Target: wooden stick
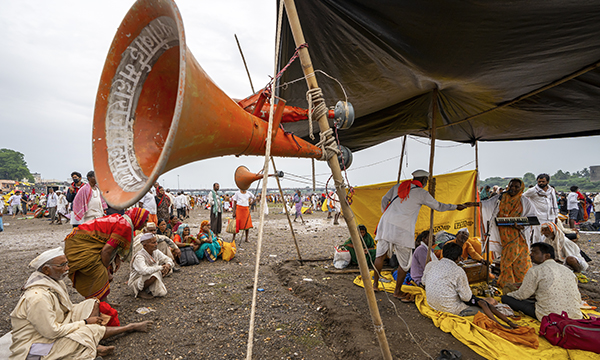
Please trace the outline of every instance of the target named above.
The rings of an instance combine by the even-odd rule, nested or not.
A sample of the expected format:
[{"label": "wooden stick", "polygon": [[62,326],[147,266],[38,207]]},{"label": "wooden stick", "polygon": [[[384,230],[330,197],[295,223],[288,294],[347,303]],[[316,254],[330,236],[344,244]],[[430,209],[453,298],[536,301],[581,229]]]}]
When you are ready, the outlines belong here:
[{"label": "wooden stick", "polygon": [[[431,195],[435,198],[435,183],[433,177],[433,169],[435,150],[436,130],[436,126],[438,114],[438,90],[439,89],[435,88],[432,96],[431,117],[431,121],[430,136],[431,140],[430,151],[429,176],[428,183],[429,181],[429,191]],[[428,248],[426,262],[427,264],[431,259],[431,251],[433,244],[433,235],[434,211],[432,208],[430,211],[430,225],[428,243]]]},{"label": "wooden stick", "polygon": [[[333,261],[333,258],[319,258],[317,259],[303,259],[302,262],[318,262],[329,261]],[[297,261],[299,260],[293,259],[286,259],[288,260],[284,260],[284,262],[292,262]]]},{"label": "wooden stick", "polygon": [[[343,178],[337,156],[333,156],[328,160],[328,164],[332,172],[334,182],[347,226],[349,230],[359,265],[362,278],[366,280],[371,278],[365,255],[364,250],[353,212],[348,203],[346,197],[346,192]],[[367,300],[376,335],[382,352],[383,358],[387,360],[391,360],[392,357],[379,311],[377,305],[377,301],[373,289],[373,285],[371,281],[364,281],[364,287]],[[297,48],[306,43],[300,23],[294,0],[284,0],[290,26],[295,42]],[[309,89],[313,89],[318,88],[318,83],[314,71],[308,48],[304,47],[299,49],[299,55],[302,67],[307,83]],[[319,117],[318,121],[321,134],[331,129],[330,128],[326,113]]]},{"label": "wooden stick", "polygon": [[401,156],[400,159],[398,174],[397,183],[399,183],[401,178],[401,173],[403,165],[403,162],[406,144],[407,139],[407,135],[404,135],[403,139]]},{"label": "wooden stick", "polygon": [[[314,193],[316,190],[316,182],[315,165],[315,159],[313,158],[311,159],[312,165],[312,189]],[[312,202],[312,199],[311,200]]]},{"label": "wooden stick", "polygon": [[251,88],[252,90],[253,95],[255,92],[251,78],[248,67],[247,66],[241,47],[236,34],[234,34],[235,39],[243,61],[250,83]]},{"label": "wooden stick", "polygon": [[[477,201],[477,199],[479,192],[479,174],[478,163],[479,165],[478,158],[478,142],[476,139],[475,144],[475,163],[476,171],[475,190],[476,192],[474,201]],[[477,218],[478,213],[481,209],[481,205],[478,210],[477,206],[473,208],[474,213],[474,217],[473,236],[477,238],[477,223],[478,225]]]},{"label": "wooden stick", "polygon": [[[344,274],[359,273],[360,271],[360,269],[339,269],[334,270],[326,270],[325,273],[330,274]],[[384,271],[390,271],[392,272],[398,269],[396,268],[385,268],[381,270]]]},{"label": "wooden stick", "polygon": [[[275,176],[278,186],[282,200],[282,202],[287,218],[296,249],[297,249],[298,258],[301,264],[302,265],[303,265],[303,261],[299,248],[292,224],[292,222],[288,211],[287,206],[282,189],[280,183],[279,177]],[[274,173],[278,173],[274,162],[274,158],[272,156],[271,159],[273,165]]]}]

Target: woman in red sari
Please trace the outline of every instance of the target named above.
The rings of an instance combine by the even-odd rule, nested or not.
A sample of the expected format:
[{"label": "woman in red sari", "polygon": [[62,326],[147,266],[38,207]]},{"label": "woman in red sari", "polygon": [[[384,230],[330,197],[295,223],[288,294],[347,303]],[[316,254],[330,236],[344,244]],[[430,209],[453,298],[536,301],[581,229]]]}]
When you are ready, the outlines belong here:
[{"label": "woman in red sari", "polygon": [[134,208],[122,215],[116,214],[89,221],[76,227],[65,239],[65,251],[69,264],[69,276],[76,290],[86,298],[97,298],[101,300],[105,299],[110,291],[110,281],[112,281],[113,275],[119,268],[122,260],[126,260],[130,257],[131,247],[134,231],[142,229],[146,224],[149,213],[146,209]]},{"label": "woman in red sari", "polygon": [[169,219],[170,214],[169,209],[171,205],[171,202],[163,187],[159,186],[155,198],[157,205],[157,219]]}]

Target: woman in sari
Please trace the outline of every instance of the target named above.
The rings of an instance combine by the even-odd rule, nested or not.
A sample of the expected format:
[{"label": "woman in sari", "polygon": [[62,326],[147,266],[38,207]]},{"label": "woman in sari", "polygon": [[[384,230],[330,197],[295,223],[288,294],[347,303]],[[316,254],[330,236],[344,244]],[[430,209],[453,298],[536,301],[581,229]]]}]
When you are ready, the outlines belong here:
[{"label": "woman in sari", "polygon": [[[522,282],[525,275],[531,266],[531,260],[529,254],[529,250],[526,239],[522,232],[524,228],[521,224],[512,226],[499,226],[498,229],[500,235],[502,247],[502,254],[500,266],[501,273],[498,280],[498,284],[501,288],[508,284]],[[535,212],[528,199],[521,197],[524,189],[524,184],[522,180],[515,178],[509,182],[508,190],[502,196],[498,210],[497,217],[516,217],[527,216],[531,211]]]},{"label": "woman in sari", "polygon": [[171,227],[173,233],[175,233],[177,232],[179,227],[182,223],[176,215],[171,215],[169,219],[169,224]]},{"label": "woman in sari", "polygon": [[[373,237],[369,234],[365,225],[358,225],[358,229],[362,238],[364,241],[363,245],[365,253],[365,255],[368,255],[367,260],[367,264],[371,267],[376,258],[376,246]],[[350,252],[351,258],[351,263],[358,264],[354,247],[350,237],[342,246]]]},{"label": "woman in sari", "polygon": [[157,235],[163,235],[167,237],[172,240],[173,238],[173,232],[172,232],[170,224],[163,218],[159,218],[157,226],[158,227],[157,231]]},{"label": "woman in sari", "polygon": [[198,240],[200,243],[199,249],[195,251],[196,255],[201,261],[204,257],[211,262],[214,262],[217,258],[221,251],[221,246],[216,236],[210,228],[210,223],[207,219],[201,222],[201,230],[198,235]]},{"label": "woman in sari", "polygon": [[173,238],[174,243],[180,248],[190,246],[194,249],[192,250],[197,251],[200,245],[199,241],[195,237],[191,235],[191,231],[189,225],[183,222],[178,228],[176,233]]},{"label": "woman in sari", "polygon": [[157,219],[168,219],[170,215],[169,207],[171,206],[171,202],[163,187],[159,186],[155,198],[157,206]]},{"label": "woman in sari", "polygon": [[119,269],[121,262],[128,260],[131,254],[131,247],[134,231],[142,229],[146,224],[149,214],[147,210],[139,208],[133,208],[122,215],[116,214],[89,221],[76,227],[65,239],[65,251],[69,264],[69,276],[76,290],[87,299],[90,298],[105,299],[110,291],[110,283],[113,278],[113,274]]}]

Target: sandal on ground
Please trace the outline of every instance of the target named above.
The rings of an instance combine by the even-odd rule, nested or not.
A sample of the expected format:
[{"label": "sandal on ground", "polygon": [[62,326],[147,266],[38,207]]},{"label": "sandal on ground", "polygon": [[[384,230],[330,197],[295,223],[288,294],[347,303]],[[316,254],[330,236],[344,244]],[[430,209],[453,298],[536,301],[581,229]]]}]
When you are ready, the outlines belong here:
[{"label": "sandal on ground", "polygon": [[443,349],[438,357],[436,357],[436,360],[455,360],[462,359],[462,355],[459,351],[453,350],[449,350]]}]

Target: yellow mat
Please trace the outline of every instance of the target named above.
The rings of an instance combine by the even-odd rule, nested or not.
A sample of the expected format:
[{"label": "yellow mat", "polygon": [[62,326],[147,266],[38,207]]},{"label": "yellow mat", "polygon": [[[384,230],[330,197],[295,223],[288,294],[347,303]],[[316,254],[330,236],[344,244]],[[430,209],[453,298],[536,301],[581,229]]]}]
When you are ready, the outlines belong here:
[{"label": "yellow mat", "polygon": [[[600,354],[579,350],[569,350],[556,346],[551,345],[543,336],[539,336],[539,349],[534,349],[521,345],[517,345],[477,326],[472,321],[475,316],[463,317],[434,310],[427,304],[424,289],[414,286],[408,286],[404,285],[401,290],[415,295],[415,303],[421,314],[432,319],[433,323],[443,331],[451,334],[458,340],[480,355],[488,359],[522,360],[531,359],[561,359],[584,360],[590,359],[600,360]],[[533,327],[539,333],[540,322],[528,316],[522,316],[520,320],[514,322],[519,325]],[[384,285],[385,291],[393,293],[396,283],[390,272],[382,272],[382,278],[386,279]],[[357,276],[354,281],[356,285],[364,287],[361,276]],[[600,314],[593,311],[583,311],[587,313]]]}]

